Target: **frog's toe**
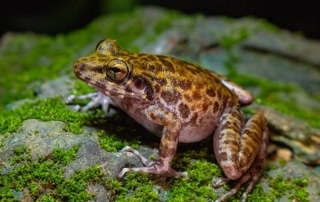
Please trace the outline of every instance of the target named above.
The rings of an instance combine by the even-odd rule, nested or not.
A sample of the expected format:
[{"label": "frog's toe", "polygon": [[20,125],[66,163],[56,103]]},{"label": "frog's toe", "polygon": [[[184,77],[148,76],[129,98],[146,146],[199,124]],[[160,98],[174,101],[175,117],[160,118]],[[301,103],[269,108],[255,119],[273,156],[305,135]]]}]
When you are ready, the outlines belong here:
[{"label": "frog's toe", "polygon": [[70,95],[65,98],[65,103],[69,104],[74,102],[74,101],[76,97],[75,95]]},{"label": "frog's toe", "polygon": [[179,177],[184,177],[187,179],[189,179],[188,173],[186,172],[178,172],[171,168],[167,169],[167,168],[160,167],[153,165],[149,167],[130,168],[124,168],[119,172],[118,177],[118,178],[122,178],[127,172],[134,172],[149,173],[162,175],[170,177],[181,178]]},{"label": "frog's toe", "polygon": [[138,157],[143,164],[144,165],[147,167],[149,167],[153,165],[154,163],[154,161],[151,161],[146,158],[142,155],[141,155],[139,151],[136,150],[131,148],[132,147],[127,146],[123,148],[120,152],[129,152],[133,154]]},{"label": "frog's toe", "polygon": [[[252,169],[250,170],[240,178],[237,180],[235,185],[231,190],[220,197],[216,202],[224,201],[229,197],[237,193],[244,183],[248,184],[247,185],[247,187],[245,191],[242,195],[242,200],[243,202],[246,201],[248,195],[252,190],[253,186],[259,181],[261,174],[261,173],[253,172],[257,170]],[[219,187],[224,184],[233,180],[231,180],[227,178],[220,178],[215,182],[213,186],[216,188],[217,187]]]}]

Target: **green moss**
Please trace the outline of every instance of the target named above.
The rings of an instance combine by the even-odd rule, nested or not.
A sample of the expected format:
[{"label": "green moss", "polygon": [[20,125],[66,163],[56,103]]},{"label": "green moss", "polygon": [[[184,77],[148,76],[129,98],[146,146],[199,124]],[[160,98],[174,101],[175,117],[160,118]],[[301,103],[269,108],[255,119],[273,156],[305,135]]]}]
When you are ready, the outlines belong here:
[{"label": "green moss", "polygon": [[144,201],[159,201],[159,194],[158,190],[154,187],[155,183],[154,180],[151,180],[148,174],[134,173],[130,173],[130,172],[126,174],[124,178],[124,182],[120,183],[113,180],[112,183],[112,187],[114,195],[114,201],[124,202],[129,201],[138,202],[143,200]]},{"label": "green moss", "polygon": [[238,44],[246,39],[250,36],[249,30],[244,27],[233,30],[232,31],[232,32],[225,34],[220,38],[219,43],[221,46],[227,49],[229,49]]},{"label": "green moss", "polygon": [[0,115],[0,134],[4,134],[8,133],[13,132],[19,127],[24,120],[31,119],[38,119],[42,121],[53,121],[51,120],[61,121],[67,123],[67,130],[74,133],[82,133],[82,128],[90,117],[89,113],[81,113],[73,111],[67,108],[65,104],[61,98],[49,98],[51,99],[33,101],[25,104],[21,107],[12,110],[6,109],[1,109],[2,113]]},{"label": "green moss", "polygon": [[80,145],[77,145],[68,150],[60,149],[62,148],[57,148],[53,151],[52,156],[59,164],[63,165],[67,165],[73,161],[76,158],[78,150],[80,149]]},{"label": "green moss", "polygon": [[13,168],[8,169],[1,168],[1,172],[6,174],[0,175],[0,199],[7,201],[21,201],[22,192],[25,197],[35,200],[46,201],[87,201],[96,198],[87,190],[87,186],[94,183],[104,183],[103,176],[98,166],[95,166],[86,170],[80,171],[76,171],[70,178],[66,179],[64,176],[64,170],[63,166],[75,159],[76,155],[75,154],[79,147],[78,145],[68,150],[63,151],[60,149],[54,150],[52,154],[48,156],[40,158],[36,160],[31,158],[30,153],[25,147],[19,147],[14,150],[15,156],[11,160]]},{"label": "green moss", "polygon": [[252,192],[253,193],[250,193],[247,201],[250,202],[255,202],[259,201],[270,202],[276,201],[274,197],[275,196],[270,195],[270,194],[265,192],[261,185],[262,184],[259,184],[255,185],[255,186]]},{"label": "green moss", "polygon": [[0,101],[0,107],[12,101],[28,97],[28,98],[32,98],[35,96],[32,83],[36,81],[42,82],[49,79],[56,78],[61,69],[68,66],[72,67],[72,60],[70,60],[71,56],[63,48],[65,45],[57,43],[53,38],[29,34],[19,34],[9,40],[7,40],[5,46],[3,46],[0,52],[1,55],[5,56],[6,60],[0,60],[0,69],[3,74],[0,83],[0,91],[2,95],[4,95]]},{"label": "green moss", "polygon": [[119,131],[114,133],[116,134],[106,134],[105,131],[102,131],[98,133],[99,139],[99,143],[102,148],[109,152],[116,152],[129,145],[133,148],[137,149],[138,148],[140,144],[139,140],[131,137],[135,137],[133,133],[133,136],[128,137],[127,132],[126,134],[120,132],[125,130],[124,129],[123,127],[119,127],[116,129]]},{"label": "green moss", "polygon": [[270,187],[272,187],[272,189],[271,194],[276,198],[280,198],[285,195],[289,195],[288,196],[291,201],[298,201],[305,202],[309,201],[308,196],[307,185],[308,187],[308,180],[304,178],[296,178],[294,179],[290,178],[286,178],[286,179],[282,176],[280,175],[270,180]]},{"label": "green moss", "polygon": [[212,187],[212,177],[214,176],[221,175],[221,172],[218,166],[210,162],[201,160],[197,161],[189,162],[189,166],[185,168],[188,172],[190,179],[188,180],[184,178],[174,179],[170,179],[170,184],[171,188],[168,202],[169,201],[192,201],[196,199],[198,201],[208,201],[208,199],[217,199],[218,197],[214,191]]}]

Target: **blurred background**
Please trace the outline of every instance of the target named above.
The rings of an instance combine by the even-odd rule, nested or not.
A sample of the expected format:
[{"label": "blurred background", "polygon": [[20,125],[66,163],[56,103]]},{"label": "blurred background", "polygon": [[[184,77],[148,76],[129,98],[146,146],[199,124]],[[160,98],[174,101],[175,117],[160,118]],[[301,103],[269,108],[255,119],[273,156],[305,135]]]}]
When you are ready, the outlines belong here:
[{"label": "blurred background", "polygon": [[42,34],[55,35],[59,33],[66,33],[84,26],[92,20],[100,15],[116,12],[126,12],[132,10],[133,7],[139,6],[154,5],[177,10],[189,14],[199,13],[207,16],[220,15],[238,18],[246,16],[252,16],[265,19],[274,24],[282,28],[296,32],[300,32],[305,36],[309,38],[320,39],[320,15],[319,8],[316,1],[282,0],[283,1],[275,0],[200,0],[81,0],[83,1],[75,0],[30,0],[26,1],[16,0],[4,1],[0,4],[0,35],[8,31],[21,32],[30,31]]}]

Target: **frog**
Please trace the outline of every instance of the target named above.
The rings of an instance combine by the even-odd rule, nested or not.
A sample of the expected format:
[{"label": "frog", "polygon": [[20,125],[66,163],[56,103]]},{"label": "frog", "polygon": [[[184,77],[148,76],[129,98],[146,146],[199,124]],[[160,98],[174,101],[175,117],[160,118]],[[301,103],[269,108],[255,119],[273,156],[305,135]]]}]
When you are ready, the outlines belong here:
[{"label": "frog", "polygon": [[124,148],[121,152],[129,152],[138,157],[142,163],[143,167],[123,167],[117,176],[121,178],[128,172],[150,173],[168,177],[183,177],[188,178],[188,173],[177,171],[171,167],[172,161],[177,151],[178,143],[191,143],[198,142],[212,136],[215,157],[225,176],[216,181],[212,186],[217,187],[233,180],[236,184],[232,189],[220,197],[217,201],[223,201],[238,192],[241,186],[246,183],[247,187],[242,196],[244,201],[255,186],[259,181],[266,164],[266,157],[268,141],[268,132],[267,121],[262,111],[258,111],[245,121],[241,108],[253,102],[253,95],[241,87],[220,74],[197,65],[177,58],[161,55],[156,55],[144,53],[135,53],[121,48],[115,39],[105,39],[98,43],[94,52],[87,56],[77,59],[74,65],[74,75],[98,91],[86,95],[69,97],[68,102],[72,102],[76,99],[85,99],[90,98],[91,100],[86,106],[80,107],[79,111],[86,111],[100,105],[106,115],[111,105],[120,109],[153,134],[161,138],[157,156],[154,160],[150,160],[142,155],[137,151],[128,146]]}]

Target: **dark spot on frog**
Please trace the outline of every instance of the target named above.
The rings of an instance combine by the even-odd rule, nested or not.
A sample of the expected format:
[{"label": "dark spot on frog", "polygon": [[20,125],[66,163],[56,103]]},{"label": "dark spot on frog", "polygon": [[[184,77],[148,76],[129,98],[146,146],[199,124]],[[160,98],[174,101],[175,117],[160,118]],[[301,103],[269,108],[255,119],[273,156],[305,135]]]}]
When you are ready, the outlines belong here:
[{"label": "dark spot on frog", "polygon": [[219,110],[220,106],[217,100],[216,102],[215,100],[213,108],[213,113],[217,113]]},{"label": "dark spot on frog", "polygon": [[228,156],[226,152],[223,152],[219,154],[219,158],[223,163],[223,161],[227,161],[228,160]]},{"label": "dark spot on frog", "polygon": [[153,75],[146,72],[143,72],[142,75],[146,78],[151,81],[154,81],[154,76]]},{"label": "dark spot on frog", "polygon": [[177,85],[179,87],[184,90],[186,90],[190,89],[192,84],[191,81],[185,80],[178,80]]},{"label": "dark spot on frog", "polygon": [[250,136],[243,136],[246,137],[248,140],[249,138],[252,142],[259,143],[261,139],[261,138],[260,134],[262,133],[254,130],[252,130],[248,131],[242,132],[247,134],[250,133]]},{"label": "dark spot on frog", "polygon": [[160,85],[156,84],[154,87],[156,93],[158,93],[160,91],[161,87]]},{"label": "dark spot on frog", "polygon": [[237,162],[238,161],[237,156],[236,154],[231,154],[231,158],[226,152],[223,152],[219,154],[221,161]]},{"label": "dark spot on frog", "polygon": [[248,160],[249,155],[250,157],[250,149],[247,147],[243,147],[242,150],[243,156],[246,157],[248,157],[246,158],[242,158],[241,162],[240,160],[240,165],[246,165],[246,163]]},{"label": "dark spot on frog", "polygon": [[216,92],[218,99],[218,100],[222,101],[222,96],[221,89],[217,90]]},{"label": "dark spot on frog", "polygon": [[138,60],[143,61],[147,61],[145,62],[150,61],[155,61],[159,59],[154,55],[147,54],[141,53],[139,54],[138,55]]},{"label": "dark spot on frog", "polygon": [[226,139],[228,140],[224,140],[222,143],[222,145],[227,145],[229,147],[230,145],[230,148],[237,147],[239,143],[237,141],[230,139]]},{"label": "dark spot on frog", "polygon": [[206,112],[208,108],[212,103],[211,103],[206,102],[202,104],[202,111],[205,112]]},{"label": "dark spot on frog", "polygon": [[191,102],[192,101],[191,97],[187,94],[183,94],[184,99],[188,102]]},{"label": "dark spot on frog", "polygon": [[206,89],[206,94],[211,97],[215,97],[216,95],[216,93],[213,88],[210,88]]},{"label": "dark spot on frog", "polygon": [[155,66],[151,64],[148,64],[148,71],[153,72],[155,71]]},{"label": "dark spot on frog", "polygon": [[86,66],[83,62],[80,66],[80,70],[81,72],[86,71]]},{"label": "dark spot on frog", "polygon": [[239,122],[234,122],[233,120],[232,124],[232,128],[236,131],[241,131],[241,127],[240,129],[241,126],[237,123]]},{"label": "dark spot on frog", "polygon": [[157,117],[156,117],[154,113],[150,113],[149,115],[152,120],[156,120]]},{"label": "dark spot on frog", "polygon": [[171,91],[163,91],[161,94],[161,96],[166,103],[167,104],[172,105],[177,103],[179,99],[180,100],[181,99],[181,95],[178,91],[174,91],[175,90]]},{"label": "dark spot on frog", "polygon": [[173,63],[175,63],[175,66],[177,66],[181,68],[186,68],[184,67],[188,65],[184,62],[180,60],[177,60]]},{"label": "dark spot on frog", "polygon": [[144,72],[143,75],[144,77],[149,79],[150,81],[154,81],[161,85],[162,86],[166,85],[167,84],[167,80],[159,77],[155,77],[154,75]]},{"label": "dark spot on frog", "polygon": [[156,78],[155,81],[162,86],[165,86],[167,84],[167,80],[162,78]]},{"label": "dark spot on frog", "polygon": [[87,62],[89,59],[88,57],[84,57],[79,59],[75,62],[77,63],[81,61],[83,63]]},{"label": "dark spot on frog", "polygon": [[195,92],[192,94],[192,98],[195,100],[200,100],[202,98],[200,94],[198,93],[200,92]]},{"label": "dark spot on frog", "polygon": [[228,120],[225,122],[225,126],[231,128],[232,126],[231,127],[232,123],[230,120]]},{"label": "dark spot on frog", "polygon": [[221,83],[221,80],[217,79],[219,78],[214,77],[213,80],[214,83]]},{"label": "dark spot on frog", "polygon": [[171,72],[175,71],[174,70],[172,63],[168,61],[165,59],[167,57],[163,56],[159,56],[159,60],[161,61],[163,68],[163,70]]},{"label": "dark spot on frog", "polygon": [[238,109],[239,110],[233,110],[231,113],[231,117],[233,117],[233,119],[239,120],[243,120],[242,112]]},{"label": "dark spot on frog", "polygon": [[107,60],[103,58],[99,58],[98,61],[101,63],[106,63],[107,61]]},{"label": "dark spot on frog", "polygon": [[194,125],[197,123],[198,115],[199,114],[195,113],[194,114],[191,118],[189,122]]},{"label": "dark spot on frog", "polygon": [[181,115],[181,117],[185,119],[189,117],[190,111],[189,107],[185,104],[184,103],[180,103],[179,107],[178,108],[179,111]]},{"label": "dark spot on frog", "polygon": [[104,68],[103,68],[99,66],[100,67],[96,67],[91,71],[97,72],[95,73],[103,74],[104,70]]}]

